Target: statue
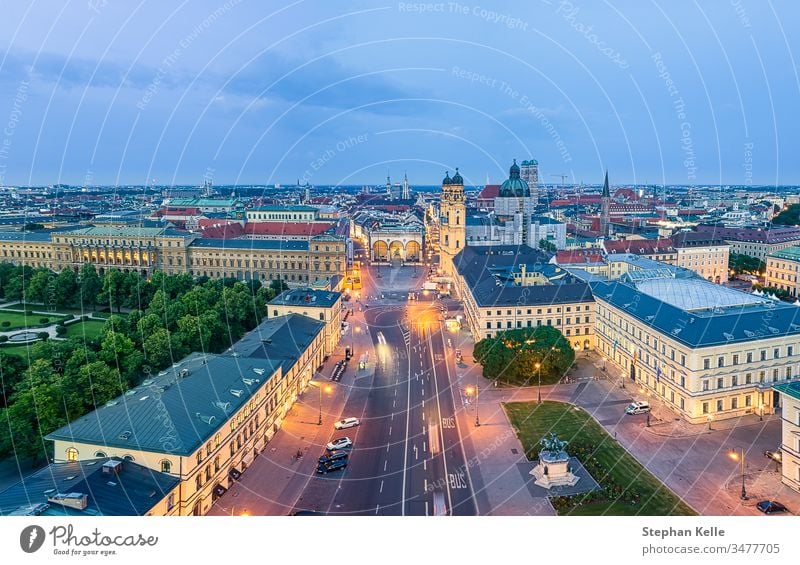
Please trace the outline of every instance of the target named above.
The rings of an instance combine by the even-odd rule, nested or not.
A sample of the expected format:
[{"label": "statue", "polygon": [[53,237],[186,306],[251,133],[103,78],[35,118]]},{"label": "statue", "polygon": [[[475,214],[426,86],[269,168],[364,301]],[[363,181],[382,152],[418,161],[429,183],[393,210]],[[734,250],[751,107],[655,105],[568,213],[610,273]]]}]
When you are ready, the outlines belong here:
[{"label": "statue", "polygon": [[539,440],[540,447],[539,458],[536,466],[528,473],[536,478],[534,483],[545,488],[573,486],[578,482],[579,478],[573,473],[568,454],[564,451],[568,442],[559,439],[556,434],[552,432]]},{"label": "statue", "polygon": [[567,441],[559,440],[556,434],[552,432],[550,434],[540,439],[540,444],[542,451],[547,451],[555,454],[559,453],[564,450],[568,443]]}]

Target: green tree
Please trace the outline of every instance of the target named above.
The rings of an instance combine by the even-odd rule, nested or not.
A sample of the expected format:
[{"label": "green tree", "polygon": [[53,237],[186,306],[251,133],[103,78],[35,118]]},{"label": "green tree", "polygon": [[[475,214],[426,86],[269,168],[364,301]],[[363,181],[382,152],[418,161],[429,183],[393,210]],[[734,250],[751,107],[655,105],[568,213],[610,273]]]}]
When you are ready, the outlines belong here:
[{"label": "green tree", "polygon": [[82,406],[82,412],[90,411],[123,394],[128,388],[128,382],[116,368],[109,367],[105,362],[98,360],[82,366],[75,372],[66,376],[64,384],[65,392],[70,395],[72,404]]},{"label": "green tree", "polygon": [[122,302],[125,295],[127,281],[127,277],[118,269],[112,268],[105,273],[102,279],[102,286],[101,295],[104,303],[107,303],[112,311],[115,307],[118,314],[121,312]]},{"label": "green tree", "polygon": [[792,204],[779,213],[778,215],[772,218],[772,224],[779,225],[790,225],[795,226],[800,224],[800,204]]},{"label": "green tree", "polygon": [[109,366],[118,369],[124,376],[133,377],[142,368],[144,355],[136,349],[132,339],[121,332],[108,331],[101,344],[99,354],[99,358]]},{"label": "green tree", "polygon": [[766,268],[765,263],[757,258],[742,254],[731,253],[729,259],[729,268],[737,274],[741,274],[745,273],[755,275],[763,274]]},{"label": "green tree", "polygon": [[180,358],[179,354],[173,356],[173,350],[181,349],[171,335],[166,329],[160,328],[144,339],[143,347],[146,361],[149,365],[159,369],[170,365],[174,359]]},{"label": "green tree", "polygon": [[54,274],[50,271],[45,269],[37,269],[27,284],[25,290],[25,300],[28,302],[46,303],[47,299],[48,287]]},{"label": "green tree", "polygon": [[62,270],[55,279],[55,300],[57,305],[61,307],[70,306],[74,304],[76,297],[79,293],[78,278],[76,274],[73,270],[67,268]]},{"label": "green tree", "polygon": [[539,248],[546,252],[555,253],[557,249],[555,244],[548,240],[543,238],[539,242]]},{"label": "green tree", "polygon": [[500,332],[494,337],[481,340],[474,347],[474,357],[483,366],[483,375],[488,378],[519,385],[534,384],[538,376],[537,363],[540,367],[542,384],[557,383],[574,361],[575,354],[568,340],[556,329],[550,326],[540,326],[535,328],[522,328]]},{"label": "green tree", "polygon": [[97,297],[102,289],[102,283],[93,264],[87,263],[81,267],[80,276],[80,297],[81,305],[89,305],[93,311],[97,303]]}]

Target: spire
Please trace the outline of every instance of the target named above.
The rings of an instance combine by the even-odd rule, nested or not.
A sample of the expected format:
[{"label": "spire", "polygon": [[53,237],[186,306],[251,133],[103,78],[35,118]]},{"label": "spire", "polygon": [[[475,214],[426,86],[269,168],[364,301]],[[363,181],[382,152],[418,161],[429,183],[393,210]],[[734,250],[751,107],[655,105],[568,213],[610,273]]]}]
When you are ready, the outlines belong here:
[{"label": "spire", "polygon": [[608,177],[608,173],[606,170],[605,175],[605,177],[602,195],[602,197],[609,197],[610,199],[610,194]]}]

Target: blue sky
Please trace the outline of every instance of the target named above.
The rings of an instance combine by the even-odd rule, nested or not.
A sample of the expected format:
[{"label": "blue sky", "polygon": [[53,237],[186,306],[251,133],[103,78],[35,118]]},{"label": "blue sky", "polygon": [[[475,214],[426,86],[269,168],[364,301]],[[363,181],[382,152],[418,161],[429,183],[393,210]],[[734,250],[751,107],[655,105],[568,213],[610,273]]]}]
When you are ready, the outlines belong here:
[{"label": "blue sky", "polygon": [[251,0],[142,2],[35,0],[0,4],[4,16],[0,21],[0,184],[185,184],[211,177],[216,184],[294,182],[298,177],[314,184],[369,184],[382,182],[388,172],[398,181],[406,170],[412,184],[434,184],[457,165],[470,185],[503,180],[512,159],[538,158],[543,181],[552,182],[564,173],[576,182],[599,183],[607,167],[612,183],[789,184],[800,183],[798,79],[800,4],[790,1],[718,0],[711,2],[669,2],[665,0],[395,3],[307,1],[270,3]]}]

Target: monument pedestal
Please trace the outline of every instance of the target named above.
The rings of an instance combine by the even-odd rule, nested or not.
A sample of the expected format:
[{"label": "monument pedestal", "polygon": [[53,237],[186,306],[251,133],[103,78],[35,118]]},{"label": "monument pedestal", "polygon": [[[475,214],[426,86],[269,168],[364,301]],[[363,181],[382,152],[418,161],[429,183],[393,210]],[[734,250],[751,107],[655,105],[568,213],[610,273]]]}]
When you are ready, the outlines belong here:
[{"label": "monument pedestal", "polygon": [[578,482],[579,478],[572,473],[569,468],[569,457],[564,450],[557,452],[542,450],[537,464],[529,474],[535,477],[535,484],[548,489],[557,486],[573,486]]}]

